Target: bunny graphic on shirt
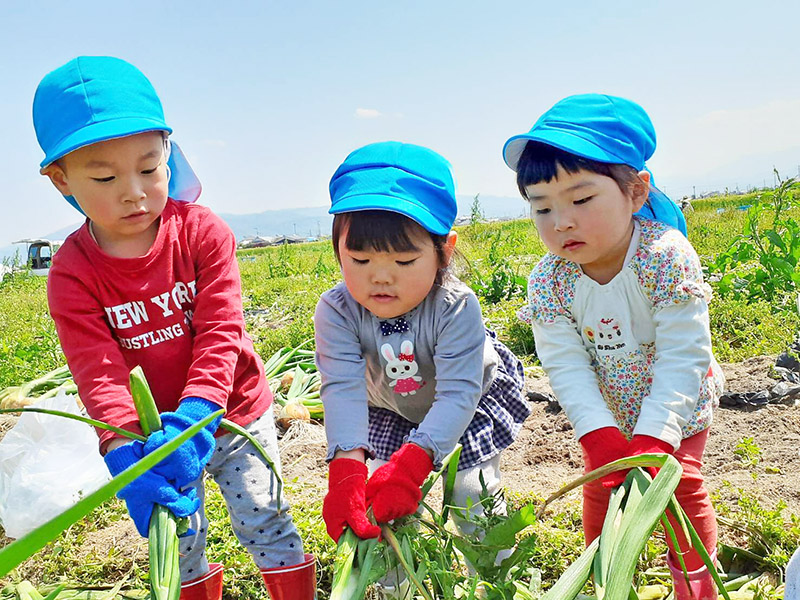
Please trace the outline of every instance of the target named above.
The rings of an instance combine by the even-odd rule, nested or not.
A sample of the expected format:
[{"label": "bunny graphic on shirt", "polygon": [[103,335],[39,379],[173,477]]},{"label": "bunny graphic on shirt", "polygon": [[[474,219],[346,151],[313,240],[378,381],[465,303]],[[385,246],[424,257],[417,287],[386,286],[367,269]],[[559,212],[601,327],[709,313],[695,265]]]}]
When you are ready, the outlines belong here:
[{"label": "bunny graphic on shirt", "polygon": [[399,356],[395,356],[392,346],[388,343],[381,346],[381,354],[387,362],[385,371],[390,380],[389,385],[394,388],[394,392],[403,396],[414,395],[425,383],[420,376],[416,375],[418,371],[418,364],[414,359],[413,342],[406,340],[401,343]]}]

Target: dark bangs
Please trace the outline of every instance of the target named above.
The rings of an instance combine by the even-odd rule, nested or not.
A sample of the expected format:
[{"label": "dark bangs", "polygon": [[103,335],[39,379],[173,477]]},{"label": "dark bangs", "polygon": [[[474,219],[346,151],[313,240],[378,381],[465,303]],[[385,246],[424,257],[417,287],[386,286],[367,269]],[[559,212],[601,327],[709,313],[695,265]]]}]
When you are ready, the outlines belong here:
[{"label": "dark bangs", "polygon": [[339,214],[334,217],[332,240],[338,257],[338,246],[342,231],[348,226],[344,245],[348,248],[355,251],[372,250],[380,252],[414,252],[420,249],[412,240],[427,231],[410,219],[398,213],[378,210],[367,210]]},{"label": "dark bangs", "polygon": [[518,188],[522,196],[527,199],[526,186],[543,182],[547,183],[557,177],[557,169],[559,165],[568,173],[575,174],[581,169],[612,178],[617,184],[623,193],[628,193],[630,186],[639,180],[637,171],[628,165],[604,163],[584,158],[546,144],[534,141],[528,141],[525,148],[520,157],[517,169],[517,180]]},{"label": "dark bangs", "polygon": [[373,250],[379,252],[415,252],[421,250],[415,242],[422,236],[430,236],[441,266],[445,266],[444,246],[448,236],[432,234],[411,219],[398,213],[384,210],[366,210],[338,214],[334,216],[332,232],[332,242],[337,261],[341,262],[339,251],[339,241],[343,231],[348,230],[344,241],[347,248],[356,251]]}]

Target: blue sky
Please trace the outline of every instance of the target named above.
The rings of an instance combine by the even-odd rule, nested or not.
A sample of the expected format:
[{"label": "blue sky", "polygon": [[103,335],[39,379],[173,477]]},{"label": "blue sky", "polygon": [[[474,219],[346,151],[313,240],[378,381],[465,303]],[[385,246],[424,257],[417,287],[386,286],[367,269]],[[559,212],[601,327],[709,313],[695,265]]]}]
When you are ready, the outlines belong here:
[{"label": "blue sky", "polygon": [[37,172],[41,155],[30,119],[33,91],[43,75],[79,54],[111,54],[133,62],[148,75],[162,98],[168,122],[205,186],[201,201],[219,212],[238,213],[327,204],[327,180],[348,152],[366,143],[391,139],[428,145],[453,163],[459,194],[515,196],[514,176],[502,162],[500,151],[508,136],[527,130],[541,112],[565,95],[593,91],[628,96],[646,107],[656,127],[660,144],[649,164],[659,184],[671,195],[770,183],[773,164],[785,175],[797,175],[800,163],[800,67],[795,27],[800,20],[800,4],[787,2],[643,1],[500,2],[444,1],[347,2],[163,1],[114,2],[9,0],[0,4],[0,67],[3,83],[0,99],[0,159],[3,187],[0,247],[22,236],[39,236],[79,221],[79,216]]}]

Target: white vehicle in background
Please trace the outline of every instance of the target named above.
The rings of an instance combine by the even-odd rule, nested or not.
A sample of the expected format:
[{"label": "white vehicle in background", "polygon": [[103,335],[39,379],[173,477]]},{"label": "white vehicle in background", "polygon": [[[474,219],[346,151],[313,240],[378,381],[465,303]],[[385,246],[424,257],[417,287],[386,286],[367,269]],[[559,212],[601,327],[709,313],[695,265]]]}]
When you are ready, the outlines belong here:
[{"label": "white vehicle in background", "polygon": [[23,239],[12,243],[17,244],[27,244],[26,261],[27,267],[33,275],[47,276],[52,260],[53,255],[63,243],[63,240],[33,239]]}]

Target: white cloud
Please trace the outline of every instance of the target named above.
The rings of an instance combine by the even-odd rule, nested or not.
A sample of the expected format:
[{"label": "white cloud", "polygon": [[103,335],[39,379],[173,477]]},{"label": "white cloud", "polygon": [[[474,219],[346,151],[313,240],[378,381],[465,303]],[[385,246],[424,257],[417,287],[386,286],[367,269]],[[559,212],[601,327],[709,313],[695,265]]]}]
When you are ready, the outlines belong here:
[{"label": "white cloud", "polygon": [[361,108],[357,108],[355,112],[355,117],[362,119],[374,119],[383,116],[383,113],[375,109]]}]

